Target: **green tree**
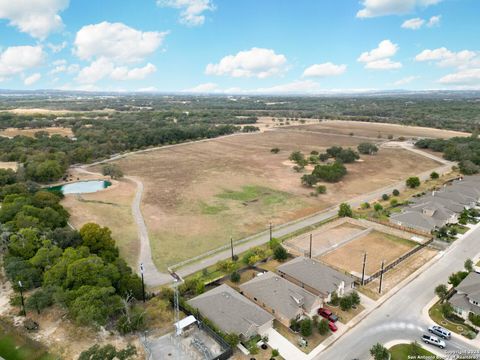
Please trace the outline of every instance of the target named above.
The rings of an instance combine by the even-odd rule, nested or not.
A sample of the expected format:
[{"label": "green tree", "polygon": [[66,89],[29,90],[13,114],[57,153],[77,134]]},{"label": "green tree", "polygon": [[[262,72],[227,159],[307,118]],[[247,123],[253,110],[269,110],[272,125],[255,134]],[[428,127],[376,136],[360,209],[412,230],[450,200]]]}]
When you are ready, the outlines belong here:
[{"label": "green tree", "polygon": [[451,304],[447,302],[443,302],[445,303],[442,303],[440,308],[441,312],[445,318],[450,318],[453,313],[453,308]]},{"label": "green tree", "polygon": [[377,212],[379,212],[383,210],[383,206],[379,203],[375,203],[374,206],[374,210]]},{"label": "green tree", "polygon": [[332,164],[316,165],[312,173],[318,180],[322,180],[328,182],[337,182],[347,174],[347,170],[345,166],[340,162],[336,162]]},{"label": "green tree", "polygon": [[285,248],[281,245],[279,245],[274,249],[274,253],[273,255],[275,260],[281,261],[281,262],[286,260],[288,257],[288,253]]},{"label": "green tree", "polygon": [[105,176],[110,176],[111,179],[119,179],[123,177],[123,173],[121,169],[118,165],[109,163],[102,166],[102,174]]},{"label": "green tree", "polygon": [[325,194],[327,191],[327,189],[325,185],[318,185],[316,188],[316,192],[319,194]]},{"label": "green tree", "polygon": [[352,291],[349,296],[350,296],[352,304],[352,305],[356,306],[360,305],[361,300],[359,295],[356,291]]},{"label": "green tree", "polygon": [[304,174],[301,178],[302,185],[303,185],[307,187],[313,187],[318,181],[317,177],[315,175],[311,174]]},{"label": "green tree", "polygon": [[398,189],[394,189],[392,192],[393,196],[399,196],[400,194],[399,190]]},{"label": "green tree", "polygon": [[473,272],[474,268],[474,264],[472,260],[471,259],[467,259],[464,263],[464,267],[467,272]]},{"label": "green tree", "polygon": [[132,359],[137,355],[137,351],[135,347],[129,344],[125,349],[121,350],[117,350],[114,346],[110,344],[103,346],[96,344],[81,353],[78,360],[128,360]]},{"label": "green tree", "polygon": [[307,318],[306,318],[300,321],[300,332],[303,337],[308,337],[312,335],[313,328],[312,321],[311,319]]},{"label": "green tree", "polygon": [[55,287],[46,287],[39,289],[27,298],[25,305],[26,309],[30,311],[37,311],[38,313],[42,310],[50,306],[54,303],[54,295],[57,290]]},{"label": "green tree", "polygon": [[303,164],[305,160],[305,156],[304,155],[301,151],[295,151],[290,154],[289,159],[290,160],[298,164],[299,165]]},{"label": "green tree", "polygon": [[370,350],[370,354],[373,356],[374,360],[388,360],[390,357],[388,350],[381,344],[380,343],[376,343]]},{"label": "green tree", "polygon": [[387,194],[383,194],[382,196],[382,200],[385,201],[389,200],[389,195]]},{"label": "green tree", "polygon": [[347,311],[351,309],[353,304],[352,303],[352,298],[349,296],[345,296],[340,298],[340,306],[343,311]]},{"label": "green tree", "polygon": [[442,303],[446,298],[448,293],[448,291],[447,286],[444,284],[440,284],[435,287],[435,293],[440,299]]},{"label": "green tree", "polygon": [[102,227],[97,224],[93,223],[86,223],[80,230],[80,234],[82,238],[82,245],[88,247],[92,253],[94,253],[109,261],[113,261],[118,255],[118,250],[115,245],[115,243],[111,235],[111,230],[106,227]]},{"label": "green tree", "polygon": [[420,179],[417,177],[409,177],[406,181],[406,186],[410,188],[418,188],[416,187],[420,186]]},{"label": "green tree", "polygon": [[430,175],[430,179],[434,180],[439,178],[439,174],[437,172],[433,171]]},{"label": "green tree", "polygon": [[233,271],[230,276],[230,280],[235,283],[238,283],[240,280],[240,273],[239,275],[238,271]]},{"label": "green tree", "polygon": [[353,217],[353,212],[350,205],[346,203],[342,203],[341,205],[340,203],[338,214],[339,217]]},{"label": "green tree", "polygon": [[456,273],[452,273],[449,278],[449,283],[455,287],[459,285],[468,274],[468,272],[460,271]]},{"label": "green tree", "polygon": [[321,336],[326,335],[330,330],[328,320],[324,319],[322,319],[318,324],[318,331]]},{"label": "green tree", "polygon": [[357,148],[360,154],[371,155],[375,154],[378,152],[378,148],[375,144],[367,143],[360,143]]}]

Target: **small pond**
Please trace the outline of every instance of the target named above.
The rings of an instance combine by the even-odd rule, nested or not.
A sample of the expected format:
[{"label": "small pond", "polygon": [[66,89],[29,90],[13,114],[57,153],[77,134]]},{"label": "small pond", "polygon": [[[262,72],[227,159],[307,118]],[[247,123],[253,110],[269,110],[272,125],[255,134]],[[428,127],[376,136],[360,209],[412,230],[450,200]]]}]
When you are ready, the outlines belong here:
[{"label": "small pond", "polygon": [[61,185],[49,187],[48,190],[53,191],[61,191],[64,195],[71,194],[77,194],[92,193],[103,190],[111,185],[111,181],[99,180],[92,180],[90,181],[80,181]]}]

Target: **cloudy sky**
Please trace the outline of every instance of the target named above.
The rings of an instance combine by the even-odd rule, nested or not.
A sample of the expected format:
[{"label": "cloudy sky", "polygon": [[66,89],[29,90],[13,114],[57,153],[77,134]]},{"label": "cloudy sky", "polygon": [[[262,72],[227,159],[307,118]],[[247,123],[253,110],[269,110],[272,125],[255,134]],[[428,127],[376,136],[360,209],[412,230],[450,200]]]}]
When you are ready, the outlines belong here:
[{"label": "cloudy sky", "polygon": [[0,89],[46,89],[231,93],[310,93],[378,89],[480,89],[480,0],[474,0],[151,0],[0,0]]}]

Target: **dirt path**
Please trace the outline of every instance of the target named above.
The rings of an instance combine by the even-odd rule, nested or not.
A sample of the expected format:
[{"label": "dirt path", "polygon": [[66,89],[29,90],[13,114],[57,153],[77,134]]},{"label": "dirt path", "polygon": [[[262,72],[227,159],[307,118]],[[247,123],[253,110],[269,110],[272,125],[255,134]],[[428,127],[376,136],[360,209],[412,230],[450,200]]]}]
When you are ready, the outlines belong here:
[{"label": "dirt path", "polygon": [[[143,183],[139,180],[133,177],[125,176],[125,178],[135,183],[137,188],[134,199],[131,205],[131,212],[137,227],[138,235],[140,242],[140,252],[136,269],[134,269],[138,274],[140,271],[140,264],[143,264],[144,272],[144,280],[147,285],[152,287],[156,287],[171,282],[172,278],[170,274],[158,271],[152,259],[151,254],[150,240],[143,216],[141,210],[141,204],[144,188]],[[85,169],[91,165],[81,166],[74,169],[84,173],[96,175],[102,175]]]}]

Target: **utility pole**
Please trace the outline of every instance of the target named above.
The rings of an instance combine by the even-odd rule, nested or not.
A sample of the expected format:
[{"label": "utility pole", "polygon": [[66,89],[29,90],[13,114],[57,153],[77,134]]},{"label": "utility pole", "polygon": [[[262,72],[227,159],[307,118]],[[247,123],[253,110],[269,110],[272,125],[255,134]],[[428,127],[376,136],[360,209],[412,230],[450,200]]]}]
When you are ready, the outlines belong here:
[{"label": "utility pole", "polygon": [[384,266],[385,260],[383,260],[382,263],[380,278],[379,289],[379,294],[381,294],[382,290],[382,286],[384,270]]},{"label": "utility pole", "polygon": [[273,237],[272,234],[272,224],[270,221],[269,226],[269,238],[271,242]]},{"label": "utility pole", "polygon": [[146,299],[145,301],[145,294],[144,277],[144,270],[143,263],[140,263],[141,278],[142,282],[142,292],[143,302],[145,303]]},{"label": "utility pole", "polygon": [[309,249],[309,257],[311,260],[312,256],[312,240],[313,236],[314,235],[310,234],[310,238]]},{"label": "utility pole", "polygon": [[23,316],[26,316],[26,314],[24,302],[23,291],[22,292],[23,286],[21,281],[18,281],[19,288],[20,292],[21,299],[22,311]]},{"label": "utility pole", "polygon": [[232,261],[234,261],[234,257],[233,242],[233,238],[231,235],[230,239],[231,247],[231,257]]},{"label": "utility pole", "polygon": [[367,256],[367,252],[365,252],[364,255],[363,259],[362,276],[361,283],[362,287],[364,285],[365,277],[365,272]]}]

